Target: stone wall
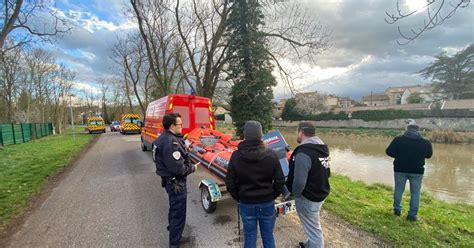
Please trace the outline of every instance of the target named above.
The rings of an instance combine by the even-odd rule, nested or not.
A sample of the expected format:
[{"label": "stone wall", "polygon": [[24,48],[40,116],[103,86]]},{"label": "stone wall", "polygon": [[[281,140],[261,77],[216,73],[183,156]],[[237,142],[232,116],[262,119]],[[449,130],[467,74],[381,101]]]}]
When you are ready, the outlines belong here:
[{"label": "stone wall", "polygon": [[[379,121],[367,121],[352,119],[354,120],[341,120],[319,121],[310,121],[318,127],[337,127],[356,128],[360,127],[369,128],[396,128],[398,129],[406,127],[406,119],[402,119]],[[432,129],[442,128],[445,129],[451,129],[461,131],[474,131],[474,118],[422,118],[420,119],[415,119],[415,120],[421,128]],[[297,127],[299,121],[290,122],[292,121],[278,121],[273,121],[273,126]]]}]

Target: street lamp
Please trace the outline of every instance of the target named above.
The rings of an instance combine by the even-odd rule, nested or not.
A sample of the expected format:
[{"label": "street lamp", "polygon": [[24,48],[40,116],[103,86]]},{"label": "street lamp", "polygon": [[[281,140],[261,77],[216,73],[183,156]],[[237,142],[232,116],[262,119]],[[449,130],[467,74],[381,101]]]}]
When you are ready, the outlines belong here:
[{"label": "street lamp", "polygon": [[72,94],[70,94],[68,95],[70,99],[70,105],[71,121],[73,136],[74,141],[75,139],[75,135],[74,120],[73,112],[72,107],[72,97],[76,95]]}]

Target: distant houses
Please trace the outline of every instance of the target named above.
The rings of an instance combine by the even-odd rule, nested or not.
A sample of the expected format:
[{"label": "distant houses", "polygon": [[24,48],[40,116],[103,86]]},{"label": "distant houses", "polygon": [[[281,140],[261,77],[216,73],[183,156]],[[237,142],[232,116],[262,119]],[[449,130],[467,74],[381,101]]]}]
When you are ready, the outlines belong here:
[{"label": "distant houses", "polygon": [[[323,94],[316,92],[310,92],[298,93],[294,97],[296,104],[294,110],[301,114],[314,115],[332,111],[337,113],[341,111],[350,112],[368,110],[396,109],[407,110],[429,110],[434,108],[438,108],[442,110],[465,110],[474,111],[474,99],[452,100],[446,100],[442,93],[436,92],[434,87],[430,85],[414,85],[412,86],[389,87],[383,92],[374,92],[362,97],[361,101],[357,102],[347,97],[342,97],[334,95]],[[274,105],[273,116],[276,119],[280,119],[286,103],[288,99],[283,99]]]},{"label": "distant houses", "polygon": [[[434,100],[437,95],[434,91],[434,86],[415,85],[415,86],[389,87],[382,93],[372,93],[368,95],[362,97],[362,101],[365,105],[370,106],[377,106],[396,105],[414,103],[430,103]],[[410,100],[411,96],[413,99],[411,103]],[[418,100],[415,100],[415,95]]]},{"label": "distant houses", "polygon": [[384,93],[370,93],[372,94],[363,97],[361,102],[367,106],[381,106],[390,105],[390,99],[388,95]]}]

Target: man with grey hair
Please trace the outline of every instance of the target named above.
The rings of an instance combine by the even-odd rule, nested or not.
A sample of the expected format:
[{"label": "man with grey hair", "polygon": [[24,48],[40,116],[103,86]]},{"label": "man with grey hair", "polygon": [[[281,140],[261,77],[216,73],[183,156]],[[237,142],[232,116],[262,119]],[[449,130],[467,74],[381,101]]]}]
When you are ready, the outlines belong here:
[{"label": "man with grey hair", "polygon": [[296,208],[299,217],[304,230],[309,239],[305,242],[300,242],[300,247],[311,248],[324,247],[324,240],[320,222],[320,210],[324,202],[325,198],[329,195],[330,189],[329,179],[330,175],[329,156],[329,148],[319,137],[315,136],[315,128],[313,124],[309,122],[302,122],[298,124],[297,133],[297,142],[301,144],[295,148],[291,156],[289,162],[289,172],[286,185],[289,190],[295,198]]},{"label": "man with grey hair", "polygon": [[406,123],[408,124],[404,134],[395,138],[386,149],[386,154],[389,156],[394,158],[394,184],[393,211],[394,215],[399,216],[401,215],[402,207],[402,198],[406,182],[408,179],[410,187],[410,208],[407,216],[407,220],[416,222],[419,205],[420,195],[424,170],[425,158],[430,158],[432,155],[432,146],[430,142],[422,137],[417,123],[412,118]]}]

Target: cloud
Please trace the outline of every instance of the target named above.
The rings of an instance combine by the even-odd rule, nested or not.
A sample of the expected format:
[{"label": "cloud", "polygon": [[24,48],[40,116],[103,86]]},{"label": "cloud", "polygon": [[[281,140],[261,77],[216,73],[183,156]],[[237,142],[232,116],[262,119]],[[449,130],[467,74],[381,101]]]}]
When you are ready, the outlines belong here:
[{"label": "cloud", "polygon": [[77,72],[76,81],[93,83],[103,78],[111,77],[116,75],[116,66],[111,59],[112,55],[112,48],[118,37],[126,35],[137,30],[137,26],[133,19],[125,17],[127,16],[120,10],[127,7],[127,1],[96,1],[91,5],[85,5],[79,1],[67,1],[61,2],[55,10],[57,14],[68,21],[69,25],[72,29],[69,33],[65,34],[53,44],[42,44],[43,48],[47,49],[53,52],[58,61]]},{"label": "cloud", "polygon": [[[474,16],[472,5],[465,9],[458,10],[454,16],[439,26],[426,32],[412,43],[404,46],[397,45],[396,41],[400,38],[396,25],[389,25],[384,20],[386,11],[394,13],[397,0],[294,0],[300,2],[312,17],[323,25],[328,25],[332,30],[331,48],[318,57],[315,63],[307,61],[293,61],[286,58],[280,62],[292,73],[297,91],[308,91],[313,90],[352,97],[356,99],[371,92],[383,91],[387,86],[425,84],[430,82],[420,77],[416,72],[427,66],[434,60],[434,56],[442,52],[453,54],[464,48],[474,40],[473,24]],[[65,35],[53,45],[42,45],[53,51],[58,60],[66,64],[78,72],[76,80],[85,85],[79,86],[92,91],[98,87],[92,86],[101,79],[117,75],[116,66],[112,60],[112,47],[117,38],[138,30],[136,22],[124,9],[129,8],[130,3],[126,0],[96,0],[84,2],[76,0],[58,2],[58,13],[73,24],[73,28],[69,34]],[[407,31],[418,28],[423,22],[425,14],[421,13],[400,22],[402,30]],[[290,97],[289,87],[280,80],[278,86],[274,88],[276,98]]]},{"label": "cloud", "polygon": [[[304,73],[298,73],[295,82],[295,89],[302,91],[317,91],[351,97],[357,99],[371,92],[380,92],[391,86],[426,84],[431,83],[416,73],[434,61],[434,56],[444,51],[452,55],[474,41],[473,25],[474,21],[474,14],[471,8],[461,9],[451,18],[435,28],[426,32],[413,42],[404,46],[399,46],[396,42],[400,37],[396,25],[389,25],[384,20],[385,12],[395,12],[396,0],[385,1],[373,0],[360,1],[356,0],[334,1],[313,0],[311,1],[302,1],[322,23],[330,26],[333,32],[330,49],[317,58],[316,65],[308,66],[307,64],[293,61],[285,61],[286,66],[293,71],[299,67],[303,69]],[[413,17],[408,18],[400,24],[403,30],[415,29],[421,25],[425,15],[421,13]],[[288,87],[280,82],[275,89],[275,98],[290,97]]]},{"label": "cloud", "polygon": [[89,83],[75,82],[73,84],[73,88],[74,88],[83,92],[87,94],[89,94],[91,93],[95,95],[95,94],[99,94],[101,92],[100,88],[94,86]]}]

